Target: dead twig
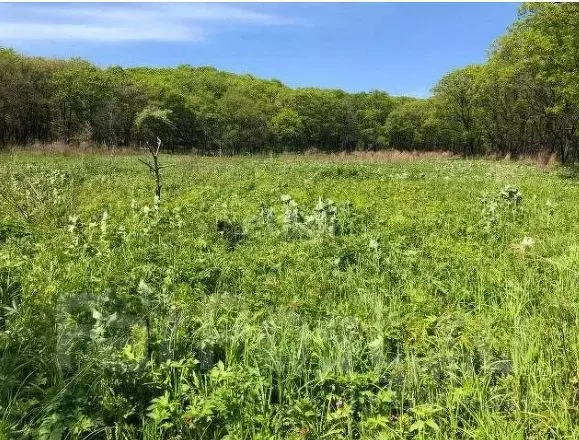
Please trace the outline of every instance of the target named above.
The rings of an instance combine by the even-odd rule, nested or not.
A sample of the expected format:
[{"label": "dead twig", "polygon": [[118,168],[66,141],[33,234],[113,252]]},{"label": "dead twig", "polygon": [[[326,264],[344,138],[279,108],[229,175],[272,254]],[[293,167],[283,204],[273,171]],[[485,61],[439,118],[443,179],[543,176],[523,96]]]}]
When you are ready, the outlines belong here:
[{"label": "dead twig", "polygon": [[160,165],[158,159],[159,154],[161,145],[162,144],[161,139],[157,136],[157,143],[156,147],[149,144],[149,142],[146,143],[147,148],[152,157],[152,163],[141,159],[137,159],[144,164],[149,168],[150,173],[154,176],[156,184],[155,194],[160,202],[161,196],[161,177],[160,170],[171,166],[175,166],[175,164],[170,164]]}]

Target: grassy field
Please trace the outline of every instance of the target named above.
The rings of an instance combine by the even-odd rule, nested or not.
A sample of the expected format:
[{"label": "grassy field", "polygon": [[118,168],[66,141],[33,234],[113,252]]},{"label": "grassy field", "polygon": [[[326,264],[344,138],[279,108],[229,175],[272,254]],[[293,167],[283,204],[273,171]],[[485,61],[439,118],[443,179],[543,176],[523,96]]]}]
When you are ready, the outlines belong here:
[{"label": "grassy field", "polygon": [[549,171],[511,162],[433,158],[393,163],[370,163],[318,158],[223,158],[163,157],[176,166],[165,169],[162,202],[155,204],[153,181],[136,157],[31,155],[0,155],[0,438],[77,439],[548,439],[579,438],[579,222],[579,182],[571,169],[556,168]]}]

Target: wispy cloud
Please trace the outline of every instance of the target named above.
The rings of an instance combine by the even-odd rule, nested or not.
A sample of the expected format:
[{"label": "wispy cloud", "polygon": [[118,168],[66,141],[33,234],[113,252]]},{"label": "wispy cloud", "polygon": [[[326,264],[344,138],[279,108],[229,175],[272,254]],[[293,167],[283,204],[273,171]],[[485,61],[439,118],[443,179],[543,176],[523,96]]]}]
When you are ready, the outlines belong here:
[{"label": "wispy cloud", "polygon": [[201,41],[216,27],[231,25],[250,25],[254,26],[289,25],[299,24],[298,20],[254,10],[247,7],[236,7],[222,4],[184,3],[130,3],[128,4],[18,4],[0,4],[0,42],[29,41],[90,41],[99,42],[156,41],[160,42],[175,41]]},{"label": "wispy cloud", "polygon": [[106,42],[149,41],[201,41],[204,37],[202,30],[184,26],[173,26],[169,28],[161,27],[126,25],[121,26],[68,24],[20,23],[0,23],[0,41],[27,40],[63,40],[68,41],[72,40],[83,41]]}]

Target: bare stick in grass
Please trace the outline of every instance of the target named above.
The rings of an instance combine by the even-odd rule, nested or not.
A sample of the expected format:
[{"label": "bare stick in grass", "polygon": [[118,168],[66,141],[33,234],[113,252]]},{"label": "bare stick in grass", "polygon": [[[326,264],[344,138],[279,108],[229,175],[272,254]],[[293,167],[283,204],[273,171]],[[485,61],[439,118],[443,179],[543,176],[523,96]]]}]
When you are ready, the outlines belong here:
[{"label": "bare stick in grass", "polygon": [[141,159],[138,160],[147,165],[151,173],[155,179],[156,185],[155,194],[159,201],[161,200],[161,177],[160,170],[167,167],[176,165],[172,164],[160,165],[158,160],[160,149],[162,143],[161,139],[157,136],[157,144],[156,148],[148,142],[146,144],[148,150],[152,157],[152,163]]}]

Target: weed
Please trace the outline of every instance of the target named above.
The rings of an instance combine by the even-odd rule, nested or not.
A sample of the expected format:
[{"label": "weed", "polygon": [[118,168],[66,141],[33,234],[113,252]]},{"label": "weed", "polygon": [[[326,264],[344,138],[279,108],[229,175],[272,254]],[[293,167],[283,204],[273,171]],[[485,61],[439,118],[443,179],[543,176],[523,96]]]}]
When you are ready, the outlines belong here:
[{"label": "weed", "polygon": [[576,319],[579,250],[573,243],[579,231],[576,202],[579,189],[558,173],[505,162],[418,157],[408,161],[385,162],[380,155],[365,156],[375,164],[350,163],[355,157],[333,157],[330,164],[316,156],[267,158],[176,158],[178,167],[163,177],[164,203],[152,199],[147,176],[134,169],[134,157],[15,155],[0,164],[0,173],[13,201],[0,200],[0,438],[198,439],[345,438],[356,439],[577,438],[577,364],[579,353]]}]

